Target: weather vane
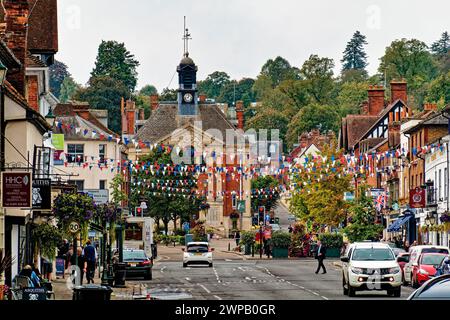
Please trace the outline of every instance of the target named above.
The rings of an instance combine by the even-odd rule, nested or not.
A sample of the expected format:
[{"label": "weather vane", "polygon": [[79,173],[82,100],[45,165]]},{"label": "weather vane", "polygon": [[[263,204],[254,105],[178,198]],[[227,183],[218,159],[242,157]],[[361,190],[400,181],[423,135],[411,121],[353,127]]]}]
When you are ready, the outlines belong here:
[{"label": "weather vane", "polygon": [[183,38],[184,42],[184,56],[188,57],[187,56],[189,55],[188,48],[188,41],[192,39],[190,34],[188,28],[186,28],[186,16],[184,16],[184,34]]}]

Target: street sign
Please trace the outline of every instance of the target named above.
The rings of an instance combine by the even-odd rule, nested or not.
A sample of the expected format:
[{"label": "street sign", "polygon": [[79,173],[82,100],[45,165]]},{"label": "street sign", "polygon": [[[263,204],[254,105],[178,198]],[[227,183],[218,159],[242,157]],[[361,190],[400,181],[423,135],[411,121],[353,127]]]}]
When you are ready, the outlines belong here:
[{"label": "street sign", "polygon": [[35,301],[42,300],[47,300],[46,293],[46,289],[44,288],[24,288],[22,294],[22,299],[25,300],[31,300]]},{"label": "street sign", "polygon": [[143,201],[142,203],[141,201],[140,208],[145,209],[147,209],[147,205],[146,202]]},{"label": "street sign", "polygon": [[107,189],[86,189],[82,191],[85,193],[86,193],[93,198],[94,202],[97,204],[105,204],[109,202],[109,190]]},{"label": "street sign", "polygon": [[237,210],[242,213],[246,212],[245,211],[245,200],[239,200],[237,204]]},{"label": "street sign", "polygon": [[32,194],[32,205],[33,209],[50,210],[51,208],[51,179],[34,179],[32,185],[33,189]]},{"label": "street sign", "polygon": [[72,221],[69,225],[69,231],[73,234],[75,234],[79,232],[80,228],[80,226],[78,222],[74,221]]},{"label": "street sign", "polygon": [[1,174],[2,180],[2,207],[7,208],[32,208],[32,188],[31,173],[27,172],[2,172]]}]

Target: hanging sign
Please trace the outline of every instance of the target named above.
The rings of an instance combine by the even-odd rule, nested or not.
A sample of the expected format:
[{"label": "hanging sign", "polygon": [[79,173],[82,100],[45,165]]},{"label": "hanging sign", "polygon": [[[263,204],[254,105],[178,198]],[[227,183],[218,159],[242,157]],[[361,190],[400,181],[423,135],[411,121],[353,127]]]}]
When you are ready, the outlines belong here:
[{"label": "hanging sign", "polygon": [[33,188],[32,193],[32,205],[33,209],[50,210],[51,208],[51,179],[34,179],[32,185]]},{"label": "hanging sign", "polygon": [[32,188],[31,173],[25,172],[2,172],[1,174],[2,180],[2,207],[7,208],[32,208],[32,198],[31,200]]},{"label": "hanging sign", "polygon": [[409,196],[410,202],[410,207],[413,208],[424,208],[426,203],[426,190],[422,188],[418,187],[410,190],[410,198]]}]

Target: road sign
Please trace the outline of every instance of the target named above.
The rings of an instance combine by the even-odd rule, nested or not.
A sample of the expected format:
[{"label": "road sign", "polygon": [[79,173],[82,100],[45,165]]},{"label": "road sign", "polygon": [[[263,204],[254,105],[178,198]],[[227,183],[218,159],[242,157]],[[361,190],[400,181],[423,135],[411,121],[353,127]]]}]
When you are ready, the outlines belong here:
[{"label": "road sign", "polygon": [[93,199],[96,204],[105,204],[109,202],[109,190],[107,189],[87,189],[82,191],[85,193],[86,193],[93,198]]},{"label": "road sign", "polygon": [[145,209],[147,209],[147,205],[145,201],[142,201],[140,205],[140,208]]},{"label": "road sign", "polygon": [[79,232],[80,228],[80,226],[78,222],[74,221],[72,221],[69,225],[69,231],[73,234],[75,234]]},{"label": "road sign", "polygon": [[353,201],[355,198],[355,196],[353,192],[344,192],[344,201]]},{"label": "road sign", "polygon": [[396,211],[399,210],[399,205],[396,201],[392,206],[392,209]]},{"label": "road sign", "polygon": [[246,212],[245,211],[245,200],[239,200],[237,204],[237,210],[242,213]]},{"label": "road sign", "polygon": [[50,210],[51,208],[51,179],[34,179],[32,185],[33,190],[32,193],[32,203],[33,209]]}]

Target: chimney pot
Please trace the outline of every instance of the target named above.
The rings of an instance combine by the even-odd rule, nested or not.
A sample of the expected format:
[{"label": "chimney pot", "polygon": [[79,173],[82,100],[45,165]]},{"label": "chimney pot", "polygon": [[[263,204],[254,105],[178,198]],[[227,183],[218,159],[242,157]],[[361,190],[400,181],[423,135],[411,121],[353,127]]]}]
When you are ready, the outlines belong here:
[{"label": "chimney pot", "polygon": [[199,102],[202,103],[206,102],[207,96],[204,94],[200,94],[199,97]]},{"label": "chimney pot", "polygon": [[159,102],[159,98],[158,94],[152,94],[150,97],[151,110],[154,111],[158,108]]}]

